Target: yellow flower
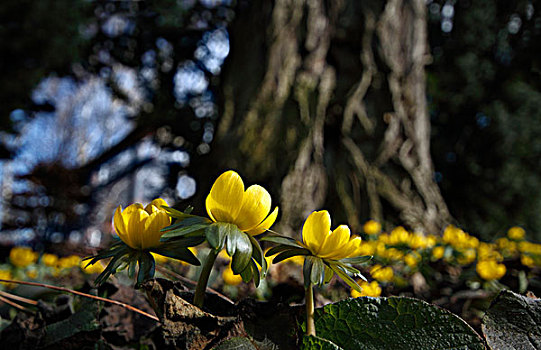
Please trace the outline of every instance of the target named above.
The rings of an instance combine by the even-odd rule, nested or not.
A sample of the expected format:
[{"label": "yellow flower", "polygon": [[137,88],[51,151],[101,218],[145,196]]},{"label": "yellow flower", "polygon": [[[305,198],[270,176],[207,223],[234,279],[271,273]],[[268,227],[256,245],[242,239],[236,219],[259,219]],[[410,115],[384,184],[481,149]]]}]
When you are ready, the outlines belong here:
[{"label": "yellow flower", "polygon": [[278,212],[278,207],[269,215],[271,207],[271,198],[269,193],[262,187],[258,185],[253,185],[249,187],[245,191],[243,182],[240,176],[234,171],[227,171],[219,176],[214,183],[209,194],[206,199],[206,206],[207,212],[212,221],[235,224],[240,230],[252,235],[258,235],[270,228],[277,218]]},{"label": "yellow flower", "polygon": [[354,289],[351,290],[351,295],[353,298],[362,297],[360,296],[378,297],[380,296],[382,291],[381,288],[377,282],[378,281],[367,282],[363,281],[359,281],[360,283],[358,284],[362,287],[362,292],[360,293]]},{"label": "yellow flower", "polygon": [[383,267],[380,265],[375,265],[371,268],[370,272],[373,278],[378,281],[381,282],[389,282],[393,279],[394,275],[393,269],[390,267]]},{"label": "yellow flower", "polygon": [[121,206],[116,209],[114,216],[114,224],[115,230],[122,241],[132,248],[140,250],[156,247],[160,245],[160,237],[164,234],[160,230],[171,224],[171,218],[161,206],[167,206],[167,204],[163,199],[159,198],[154,200],[144,208],[141,203],[136,203],[129,206],[122,211]]},{"label": "yellow flower", "polygon": [[416,267],[418,263],[421,259],[421,256],[416,252],[411,252],[404,257],[404,260],[408,267],[412,268],[412,269]]},{"label": "yellow flower", "polygon": [[534,260],[531,256],[525,255],[521,255],[521,261],[522,265],[524,265],[528,267],[532,267],[535,265],[535,261]]},{"label": "yellow flower", "polygon": [[41,258],[41,262],[45,265],[51,267],[56,266],[56,265],[58,261],[58,256],[54,255],[55,254],[44,253]]},{"label": "yellow flower", "polygon": [[11,249],[9,256],[10,260],[12,264],[18,267],[25,267],[35,262],[38,257],[38,253],[34,252],[31,248],[25,247],[15,247]]},{"label": "yellow flower", "polygon": [[80,266],[81,262],[81,257],[74,255],[70,255],[72,256],[64,257],[59,259],[57,264],[60,269],[68,269],[76,266]]},{"label": "yellow flower", "polygon": [[[2,269],[0,269],[0,279],[8,280],[12,280],[13,278],[12,274],[10,270]],[[16,284],[4,282],[0,282],[0,284],[8,288],[13,288],[17,285]]]},{"label": "yellow flower", "polygon": [[226,267],[222,273],[222,277],[224,281],[225,284],[235,286],[241,283],[242,282],[242,278],[239,274],[235,275],[233,271],[232,272],[231,264],[230,263],[228,267],[227,268]]},{"label": "yellow flower", "polygon": [[525,231],[523,228],[516,226],[514,226],[509,229],[507,233],[508,238],[514,240],[520,240],[524,239],[525,235]]},{"label": "yellow flower", "polygon": [[405,244],[409,243],[411,236],[411,235],[404,227],[400,226],[398,226],[392,230],[389,236],[389,241],[386,243],[393,245]]},{"label": "yellow flower", "polygon": [[37,269],[33,268],[26,271],[25,272],[26,276],[31,279],[36,279],[38,275],[38,273]]},{"label": "yellow flower", "polygon": [[85,266],[89,263],[81,261],[79,266],[83,271],[84,272],[88,274],[98,274],[104,271],[105,268],[104,267],[99,261],[92,265]]},{"label": "yellow flower", "polygon": [[476,256],[476,252],[475,249],[465,249],[467,250],[459,251],[460,255],[457,258],[457,262],[462,265],[467,265],[475,261]]},{"label": "yellow flower", "polygon": [[325,210],[312,212],[304,223],[302,230],[302,236],[303,244],[313,255],[324,259],[339,260],[350,257],[360,256],[361,250],[361,237],[352,237],[348,225],[340,225],[334,231],[330,232],[331,224],[330,214]]},{"label": "yellow flower", "polygon": [[380,233],[381,231],[381,224],[378,222],[374,220],[368,220],[363,226],[363,230],[366,234],[371,235],[376,235]]},{"label": "yellow flower", "polygon": [[506,267],[504,264],[500,264],[494,260],[486,260],[477,262],[476,270],[480,277],[486,280],[497,280],[501,278],[505,275],[506,271]]},{"label": "yellow flower", "polygon": [[442,258],[444,255],[445,251],[445,247],[441,246],[436,246],[438,247],[434,247],[434,248],[432,251],[432,257],[434,260],[438,260]]}]

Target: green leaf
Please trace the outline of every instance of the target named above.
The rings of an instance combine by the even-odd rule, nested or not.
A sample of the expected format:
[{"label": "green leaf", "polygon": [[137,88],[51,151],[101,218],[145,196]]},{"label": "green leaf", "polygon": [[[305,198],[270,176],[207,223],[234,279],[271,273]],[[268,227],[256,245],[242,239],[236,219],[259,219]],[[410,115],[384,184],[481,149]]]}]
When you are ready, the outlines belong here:
[{"label": "green leaf", "polygon": [[310,255],[311,253],[308,249],[302,248],[293,248],[293,249],[286,251],[283,252],[277,255],[273,260],[273,264],[276,264],[282,261],[295,256],[305,255]]},{"label": "green leaf", "polygon": [[[179,260],[186,262],[193,265],[198,266],[201,264],[197,258],[189,249],[184,246],[167,246],[167,243],[162,246],[154,248],[150,250],[160,255]],[[203,239],[198,243],[202,243],[204,241],[204,237]]]},{"label": "green leaf", "polygon": [[359,256],[357,257],[346,258],[339,260],[339,261],[346,264],[361,264],[367,262],[372,259],[372,256]]},{"label": "green leaf", "polygon": [[359,292],[360,293],[362,292],[362,288],[357,284],[355,280],[354,280],[343,270],[338,265],[331,263],[329,263],[329,267],[345,282],[352,288]]},{"label": "green leaf", "polygon": [[541,349],[541,300],[520,295],[508,290],[502,290],[499,295],[495,298],[483,317],[482,330],[488,344],[491,349]]},{"label": "green leaf", "polygon": [[295,247],[293,247],[289,245],[278,245],[271,248],[266,252],[265,256],[268,257],[279,253],[285,251],[290,250]]},{"label": "green leaf", "polygon": [[310,336],[304,335],[302,345],[300,350],[343,350],[343,349],[330,341],[316,336]]},{"label": "green leaf", "polygon": [[252,270],[249,265],[240,273],[240,275],[244,283],[249,283],[252,279]]},{"label": "green leaf", "polygon": [[303,270],[304,287],[306,290],[309,286],[311,281],[312,270],[315,257],[311,256],[308,256],[304,259]]},{"label": "green leaf", "polygon": [[297,248],[304,248],[303,246],[298,243],[295,239],[289,237],[278,235],[268,235],[259,239],[261,240],[259,241],[266,241],[278,244],[281,244],[291,246]]},{"label": "green leaf", "polygon": [[137,277],[137,283],[138,285],[145,281],[146,279],[153,278],[155,273],[155,261],[153,257],[150,253],[146,252],[142,252],[139,257],[138,261],[139,265],[139,269]]},{"label": "green leaf", "polygon": [[234,273],[234,274],[238,274],[246,268],[252,258],[252,253],[253,251],[251,242],[247,234],[237,229],[233,234],[234,236],[233,241],[236,246],[235,254],[232,257],[231,267]]},{"label": "green leaf", "polygon": [[355,268],[345,264],[340,261],[333,261],[332,263],[338,266],[345,272],[356,277],[358,277],[362,276],[359,270]]},{"label": "green leaf", "polygon": [[311,271],[310,278],[311,282],[315,285],[322,286],[325,278],[325,265],[321,259],[314,256],[312,269]]},{"label": "green leaf", "polygon": [[193,215],[190,214],[191,210],[187,213],[174,209],[170,207],[164,206],[162,206],[163,209],[167,211],[170,216],[177,219],[184,219],[197,216]]},{"label": "green leaf", "polygon": [[231,229],[230,225],[231,226],[236,226],[232,224],[222,223],[214,223],[210,225],[205,229],[205,234],[208,242],[211,247],[218,251],[222,250],[225,244],[226,237]]},{"label": "green leaf", "polygon": [[248,238],[249,238],[252,245],[252,256],[255,260],[261,267],[261,272],[263,277],[265,277],[268,269],[267,262],[265,258],[264,259],[263,251],[257,240],[252,236],[248,234]]},{"label": "green leaf", "polygon": [[260,286],[259,285],[261,280],[261,274],[257,265],[253,258],[252,260],[251,258],[250,263],[247,267],[247,268],[251,268],[252,272],[252,276],[254,284],[256,288]]},{"label": "green leaf", "polygon": [[195,224],[193,225],[187,226],[182,228],[176,229],[169,231],[165,232],[161,237],[160,240],[163,241],[169,238],[184,236],[191,233],[197,232],[199,231],[201,235],[204,235],[205,229],[210,225],[208,224]]},{"label": "green leaf", "polygon": [[362,297],[340,301],[316,310],[315,321],[317,335],[330,341],[344,349],[356,349],[360,350],[387,349],[428,350],[437,349],[455,350],[462,349],[480,350],[484,348],[483,341],[475,331],[465,322],[455,315],[448,311],[420,300],[402,297],[381,298]]},{"label": "green leaf", "polygon": [[329,283],[333,276],[334,276],[334,272],[329,266],[325,264],[325,278],[324,283]]},{"label": "green leaf", "polygon": [[110,261],[104,270],[96,279],[94,283],[98,286],[105,282],[112,274],[116,273],[117,270],[124,262],[129,261],[131,254],[129,254],[129,251],[124,249],[119,249]]},{"label": "green leaf", "polygon": [[137,261],[138,260],[134,259],[129,262],[128,271],[128,275],[131,279],[132,278],[135,276],[135,272],[137,263]]}]

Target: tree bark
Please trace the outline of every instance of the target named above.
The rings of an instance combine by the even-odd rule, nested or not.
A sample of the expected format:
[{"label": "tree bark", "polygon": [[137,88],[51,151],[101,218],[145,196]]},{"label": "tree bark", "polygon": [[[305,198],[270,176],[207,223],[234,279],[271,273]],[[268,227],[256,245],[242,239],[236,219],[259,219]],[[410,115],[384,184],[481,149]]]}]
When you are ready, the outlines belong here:
[{"label": "tree bark", "polygon": [[277,0],[273,2],[263,1],[239,2],[236,19],[230,29],[231,52],[225,64],[221,87],[221,114],[211,157],[217,171],[228,168],[238,169],[249,181],[266,184],[274,195],[280,194],[281,217],[279,230],[291,234],[296,231],[311,211],[323,208],[329,209],[336,221],[347,221],[356,232],[369,217],[394,225],[400,223],[424,232],[437,233],[452,219],[433,177],[434,172],[430,152],[430,128],[425,91],[425,67],[430,61],[427,39],[426,8],[424,0],[389,0],[385,2],[304,0]]}]

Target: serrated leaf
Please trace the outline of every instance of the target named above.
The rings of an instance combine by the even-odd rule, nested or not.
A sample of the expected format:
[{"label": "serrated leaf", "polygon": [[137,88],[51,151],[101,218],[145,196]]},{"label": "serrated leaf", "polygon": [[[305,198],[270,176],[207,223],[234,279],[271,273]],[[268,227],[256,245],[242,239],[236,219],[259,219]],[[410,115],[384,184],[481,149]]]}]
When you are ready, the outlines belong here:
[{"label": "serrated leaf", "polygon": [[491,349],[541,349],[541,300],[536,298],[531,298],[523,296],[507,290],[502,290],[498,296],[493,301],[483,317],[482,330],[488,344]]},{"label": "serrated leaf", "polygon": [[361,264],[367,262],[372,259],[372,256],[367,256],[360,256],[356,257],[346,258],[339,260],[341,262],[347,264]]},{"label": "serrated leaf", "polygon": [[237,229],[238,230],[232,234],[235,236],[234,241],[236,245],[236,249],[234,254],[232,257],[231,267],[234,273],[234,274],[238,274],[246,268],[250,262],[252,258],[252,253],[253,251],[251,242],[247,234]]},{"label": "serrated leaf", "polygon": [[273,264],[276,264],[284,260],[288,259],[292,257],[301,255],[305,256],[306,255],[310,255],[311,253],[308,249],[302,248],[293,248],[290,250],[288,250],[281,253],[276,256],[273,260]]},{"label": "serrated leaf", "polygon": [[310,336],[304,335],[301,350],[344,350],[340,347],[328,340],[320,337],[314,336]]},{"label": "serrated leaf", "polygon": [[349,299],[325,306],[316,310],[315,317],[316,332],[319,337],[324,338],[345,349],[371,350],[376,349],[397,349],[420,350],[444,349],[449,350],[467,349],[476,350],[484,349],[483,341],[475,331],[465,322],[457,316],[446,310],[417,299],[401,297],[381,298],[362,297],[353,299]]}]

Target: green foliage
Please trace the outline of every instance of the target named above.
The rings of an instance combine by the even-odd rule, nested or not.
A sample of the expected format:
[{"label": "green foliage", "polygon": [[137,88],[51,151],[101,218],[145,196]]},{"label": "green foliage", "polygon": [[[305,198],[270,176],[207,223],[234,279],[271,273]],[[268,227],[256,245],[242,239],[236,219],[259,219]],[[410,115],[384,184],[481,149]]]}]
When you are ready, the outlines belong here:
[{"label": "green foliage", "polygon": [[302,349],[319,350],[342,350],[342,348],[333,343],[332,342],[322,338],[315,336],[304,336],[303,339],[302,345]]},{"label": "green foliage", "polygon": [[71,338],[80,334],[80,333],[94,331],[100,329],[100,325],[97,317],[98,313],[98,304],[93,301],[85,300],[82,307],[68,318],[58,322],[45,326],[45,337],[42,346],[47,347],[51,346],[63,340]]},{"label": "green foliage", "polygon": [[362,297],[364,298],[349,299],[336,303],[327,305],[320,309],[316,310],[316,327],[317,335],[332,342],[344,349],[448,349],[484,349],[483,341],[476,332],[461,319],[448,311],[419,300],[404,297],[376,298]]},{"label": "green foliage", "polygon": [[488,344],[491,349],[502,349],[506,348],[521,349],[541,349],[541,301],[536,298],[525,297],[507,290],[503,290],[493,302],[483,318],[483,322],[482,329]]}]

